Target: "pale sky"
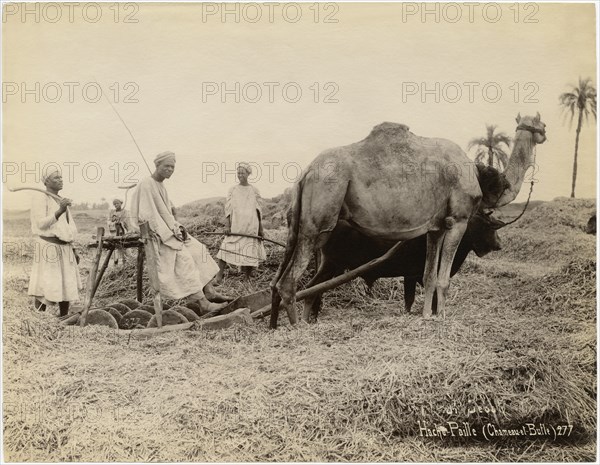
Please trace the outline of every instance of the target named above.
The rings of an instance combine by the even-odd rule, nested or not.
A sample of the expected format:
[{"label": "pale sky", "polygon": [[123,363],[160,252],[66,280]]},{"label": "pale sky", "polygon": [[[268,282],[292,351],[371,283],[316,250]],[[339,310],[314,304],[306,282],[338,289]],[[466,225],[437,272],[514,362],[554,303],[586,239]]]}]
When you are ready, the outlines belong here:
[{"label": "pale sky", "polygon": [[[557,98],[582,76],[596,81],[595,4],[512,4],[495,6],[428,5],[432,12],[422,17],[424,3],[373,3],[301,4],[297,7],[228,5],[233,12],[223,17],[220,4],[138,3],[126,10],[125,5],[101,4],[101,17],[93,23],[99,11],[37,6],[24,16],[20,5],[5,5],[3,20],[3,199],[5,208],[28,208],[32,193],[8,193],[7,187],[36,186],[36,169],[54,161],[64,168],[65,195],[78,202],[123,196],[117,187],[149,174],[127,131],[104,98],[94,103],[98,81],[133,133],[149,164],[158,152],[169,150],[178,154],[176,172],[166,185],[176,206],[201,198],[224,195],[235,182],[235,162],[248,161],[257,163],[263,176],[250,178],[265,197],[273,197],[292,185],[298,171],[325,149],[356,142],[366,137],[374,126],[385,121],[404,123],[417,135],[451,139],[465,149],[470,138],[484,136],[486,123],[498,125],[500,130],[514,137],[516,115],[534,115],[538,110],[547,126],[548,142],[537,147],[538,181],[531,198],[543,201],[570,194],[576,120],[571,128],[563,120]],[[596,197],[596,124],[593,120],[581,129],[577,197]],[[525,201],[528,191],[525,186],[516,201]],[[298,88],[302,93],[294,104]]]}]

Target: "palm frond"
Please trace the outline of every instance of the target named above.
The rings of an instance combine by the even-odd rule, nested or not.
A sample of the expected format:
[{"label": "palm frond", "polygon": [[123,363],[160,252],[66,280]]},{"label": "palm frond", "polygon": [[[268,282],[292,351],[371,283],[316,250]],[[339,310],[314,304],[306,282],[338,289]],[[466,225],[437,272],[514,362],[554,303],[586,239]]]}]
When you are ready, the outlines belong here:
[{"label": "palm frond", "polygon": [[475,138],[470,141],[469,142],[467,146],[468,150],[472,149],[474,147],[482,146],[486,146],[487,140],[487,138],[483,137],[479,138]]},{"label": "palm frond", "polygon": [[503,150],[501,148],[497,148],[496,150],[495,148],[494,155],[496,159],[497,159],[501,169],[505,169],[507,167],[509,159],[509,155]]},{"label": "palm frond", "polygon": [[487,151],[481,150],[476,153],[475,158],[474,160],[476,164],[484,164],[485,166],[485,160],[488,154],[487,155]]},{"label": "palm frond", "polygon": [[497,146],[501,144],[505,144],[506,146],[510,146],[512,139],[511,137],[504,133],[499,133],[495,135],[494,136],[493,140],[494,142],[493,146]]},{"label": "palm frond", "polygon": [[472,139],[468,144],[468,151],[475,147],[476,147],[475,162],[487,165],[489,162],[489,155],[491,150],[492,156],[492,167],[494,164],[494,159],[496,159],[498,166],[506,166],[509,158],[503,147],[505,145],[508,149],[513,139],[503,132],[496,133],[497,125],[491,124],[486,124],[486,136]]},{"label": "palm frond", "polygon": [[579,77],[578,84],[574,85],[570,84],[571,91],[560,94],[559,99],[559,103],[565,115],[565,121],[568,114],[569,118],[569,128],[571,128],[574,117],[576,113],[581,112],[585,118],[587,123],[590,113],[597,119],[597,92],[591,79]]}]

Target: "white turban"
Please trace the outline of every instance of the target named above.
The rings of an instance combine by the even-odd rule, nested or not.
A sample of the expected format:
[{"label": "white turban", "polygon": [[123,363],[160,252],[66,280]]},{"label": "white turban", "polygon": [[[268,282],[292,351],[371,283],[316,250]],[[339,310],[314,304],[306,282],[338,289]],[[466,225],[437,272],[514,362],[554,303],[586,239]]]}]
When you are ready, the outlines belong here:
[{"label": "white turban", "polygon": [[158,167],[158,165],[164,161],[169,160],[175,161],[176,159],[174,152],[166,151],[157,155],[154,160],[154,164]]},{"label": "white turban", "polygon": [[249,176],[252,172],[252,169],[249,163],[245,162],[240,162],[238,166],[238,168],[242,168],[246,170]]},{"label": "white turban", "polygon": [[60,175],[60,170],[56,167],[51,167],[46,170],[42,170],[41,180],[44,185],[45,185],[47,180],[55,173],[59,173]]}]

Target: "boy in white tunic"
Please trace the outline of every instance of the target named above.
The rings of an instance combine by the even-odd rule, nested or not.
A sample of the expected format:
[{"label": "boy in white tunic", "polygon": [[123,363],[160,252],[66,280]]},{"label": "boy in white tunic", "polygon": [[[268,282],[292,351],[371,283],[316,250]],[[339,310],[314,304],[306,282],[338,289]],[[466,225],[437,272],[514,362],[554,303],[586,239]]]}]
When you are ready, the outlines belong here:
[{"label": "boy in white tunic", "polygon": [[[123,202],[119,199],[114,199],[113,204],[114,208],[109,210],[107,221],[108,229],[110,234],[116,236],[123,236],[129,232],[129,215],[128,211],[122,208]],[[122,247],[118,247],[115,249],[114,260],[115,265],[119,263],[119,259],[123,265],[129,257],[127,250]]]}]

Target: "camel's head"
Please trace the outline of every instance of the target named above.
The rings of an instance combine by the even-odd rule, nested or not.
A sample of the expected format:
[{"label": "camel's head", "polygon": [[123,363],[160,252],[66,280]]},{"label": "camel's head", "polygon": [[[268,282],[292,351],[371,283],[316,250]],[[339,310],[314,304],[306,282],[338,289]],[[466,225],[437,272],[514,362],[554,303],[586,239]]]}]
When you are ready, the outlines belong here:
[{"label": "camel's head", "polygon": [[520,113],[516,116],[516,121],[518,125],[516,130],[526,130],[532,133],[533,141],[536,144],[541,144],[546,141],[546,124],[541,121],[541,117],[538,111],[535,117],[529,116],[521,117]]}]

